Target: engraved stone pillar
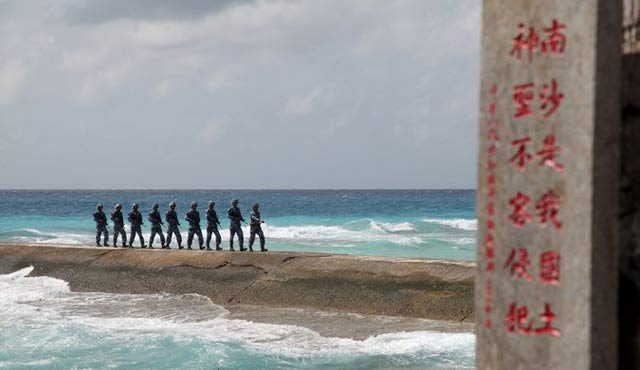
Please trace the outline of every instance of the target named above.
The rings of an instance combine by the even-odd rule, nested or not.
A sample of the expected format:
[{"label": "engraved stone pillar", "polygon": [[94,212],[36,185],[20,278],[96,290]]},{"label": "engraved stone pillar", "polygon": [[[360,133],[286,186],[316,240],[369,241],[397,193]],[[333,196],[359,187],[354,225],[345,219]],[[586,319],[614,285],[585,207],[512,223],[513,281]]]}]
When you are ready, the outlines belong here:
[{"label": "engraved stone pillar", "polygon": [[603,0],[509,1],[485,0],[483,14],[478,203],[478,257],[476,285],[477,368],[501,370],[550,369],[566,370],[613,369],[617,367],[618,189],[619,169],[620,81],[622,11],[620,1]]}]

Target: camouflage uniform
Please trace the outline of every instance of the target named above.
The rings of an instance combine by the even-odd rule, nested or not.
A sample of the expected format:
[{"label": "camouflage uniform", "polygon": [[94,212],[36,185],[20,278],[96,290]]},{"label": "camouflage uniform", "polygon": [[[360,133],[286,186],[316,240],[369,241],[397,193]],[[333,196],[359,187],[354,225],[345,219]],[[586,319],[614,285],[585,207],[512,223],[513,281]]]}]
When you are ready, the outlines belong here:
[{"label": "camouflage uniform", "polygon": [[131,226],[129,242],[129,247],[133,247],[133,242],[137,234],[142,248],[146,248],[146,245],[144,243],[144,239],[141,230],[141,226],[143,225],[142,216],[140,212],[135,207],[128,215],[128,220]]},{"label": "camouflage uniform", "polygon": [[252,246],[255,240],[256,233],[259,236],[261,248],[262,251],[266,251],[265,246],[265,239],[261,225],[262,222],[260,212],[255,210],[250,213],[250,231],[249,248],[252,252]]},{"label": "camouflage uniform", "polygon": [[236,233],[238,237],[238,241],[240,245],[240,250],[242,251],[247,250],[242,246],[244,245],[243,232],[241,226],[241,221],[244,221],[243,217],[242,217],[240,209],[236,206],[232,206],[228,211],[228,217],[230,220],[230,250],[234,250],[233,245],[233,238]]},{"label": "camouflage uniform", "polygon": [[189,221],[189,226],[187,243],[188,249],[190,249],[193,241],[194,234],[198,235],[198,240],[200,249],[204,249],[203,244],[204,243],[203,236],[201,231],[200,222],[200,215],[198,211],[193,207],[186,215],[185,220]]},{"label": "camouflage uniform", "polygon": [[122,212],[117,208],[111,215],[111,219],[114,223],[114,239],[113,243],[115,248],[117,242],[118,236],[121,235],[122,239],[122,247],[126,247],[126,233],[124,227],[124,223],[123,216]]},{"label": "camouflage uniform", "polygon": [[108,238],[109,238],[107,226],[107,221],[106,216],[100,207],[93,215],[93,218],[96,223],[96,242],[97,246],[101,246],[100,241],[101,235],[104,234],[104,246],[108,246]]},{"label": "camouflage uniform", "polygon": [[156,235],[159,235],[162,248],[165,248],[165,238],[162,231],[162,227],[163,223],[162,221],[160,212],[155,207],[152,212],[148,214],[148,219],[151,223],[151,231],[150,242],[149,246],[151,249]]},{"label": "camouflage uniform", "polygon": [[181,244],[182,240],[181,234],[179,229],[180,223],[179,223],[177,214],[175,209],[171,209],[165,213],[165,219],[168,223],[166,244],[167,248],[171,248],[170,247],[172,236],[172,234],[175,235],[179,248],[181,249],[183,248]]},{"label": "camouflage uniform", "polygon": [[206,243],[207,249],[210,249],[210,243],[213,233],[216,237],[216,250],[221,250],[220,246],[221,242],[221,236],[218,230],[218,226],[220,223],[217,214],[215,210],[210,207],[207,212],[207,232]]}]

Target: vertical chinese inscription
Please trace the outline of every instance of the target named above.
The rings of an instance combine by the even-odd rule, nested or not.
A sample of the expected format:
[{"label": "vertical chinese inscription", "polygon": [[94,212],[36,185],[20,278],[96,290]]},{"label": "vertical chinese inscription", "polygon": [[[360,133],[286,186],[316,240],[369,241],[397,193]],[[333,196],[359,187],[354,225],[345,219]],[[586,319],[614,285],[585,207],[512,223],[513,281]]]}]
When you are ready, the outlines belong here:
[{"label": "vertical chinese inscription", "polygon": [[[594,343],[615,343],[615,325],[600,318],[615,317],[615,277],[603,273],[612,269],[615,251],[604,237],[614,229],[615,211],[603,206],[606,195],[617,193],[616,187],[597,180],[605,173],[615,179],[615,153],[607,153],[603,143],[616,142],[615,111],[602,108],[604,100],[616,107],[616,98],[608,96],[617,79],[615,73],[607,76],[606,57],[595,57],[605,49],[615,60],[615,34],[606,41],[604,25],[615,24],[616,6],[604,0],[573,0],[540,3],[523,0],[508,1],[484,0],[482,51],[482,79],[480,109],[480,147],[478,201],[478,275],[476,288],[478,369],[593,369],[610,366],[615,360],[615,351],[599,352],[600,358],[591,357]],[[595,285],[609,288],[596,290]]]}]

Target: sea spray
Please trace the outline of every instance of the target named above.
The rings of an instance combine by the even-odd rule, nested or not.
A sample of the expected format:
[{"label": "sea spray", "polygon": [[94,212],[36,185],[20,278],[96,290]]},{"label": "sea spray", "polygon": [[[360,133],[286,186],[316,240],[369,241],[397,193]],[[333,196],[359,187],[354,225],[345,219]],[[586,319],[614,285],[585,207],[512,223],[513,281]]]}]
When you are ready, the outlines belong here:
[{"label": "sea spray", "polygon": [[308,369],[372,368],[441,369],[473,369],[474,336],[469,333],[443,333],[428,331],[418,331],[379,334],[360,340],[323,336],[302,326],[259,323],[229,317],[229,312],[202,296],[158,294],[149,295],[93,293],[72,293],[64,281],[48,277],[28,277],[34,268],[30,267],[7,275],[0,275],[0,338],[4,351],[0,356],[0,368],[7,369],[31,368],[36,369],[65,368],[171,369],[176,368],[211,369],[285,368]]}]

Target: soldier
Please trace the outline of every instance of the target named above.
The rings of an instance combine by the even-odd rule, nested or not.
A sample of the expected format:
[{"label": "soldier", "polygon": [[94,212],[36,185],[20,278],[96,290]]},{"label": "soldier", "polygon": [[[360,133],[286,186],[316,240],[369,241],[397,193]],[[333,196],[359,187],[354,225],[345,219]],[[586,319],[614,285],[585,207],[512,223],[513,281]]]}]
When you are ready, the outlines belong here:
[{"label": "soldier", "polygon": [[240,246],[240,251],[247,251],[243,246],[244,241],[243,236],[243,232],[241,226],[241,222],[245,221],[242,216],[237,204],[239,203],[237,199],[232,199],[232,207],[228,211],[228,217],[230,220],[230,250],[234,252],[233,243],[234,234],[238,234],[238,239]]},{"label": "soldier", "polygon": [[180,225],[177,214],[175,210],[176,206],[176,202],[171,202],[169,205],[169,211],[166,212],[165,219],[168,224],[167,234],[166,249],[171,249],[170,246],[173,233],[174,234],[179,247],[179,249],[183,249],[181,236],[179,228]]},{"label": "soldier", "polygon": [[131,229],[130,231],[129,248],[133,248],[133,242],[137,234],[141,244],[141,248],[145,248],[147,247],[144,243],[144,239],[141,230],[141,226],[144,225],[142,220],[142,216],[138,209],[138,204],[134,203],[132,206],[132,211],[128,215],[128,220],[130,223]]},{"label": "soldier", "polygon": [[109,246],[108,241],[108,232],[107,225],[108,225],[107,221],[106,216],[103,211],[103,207],[102,204],[97,204],[95,213],[93,213],[93,218],[96,223],[96,244],[99,248],[101,246],[100,242],[101,234],[105,233],[104,234],[104,247]]},{"label": "soldier", "polygon": [[121,235],[122,239],[122,248],[126,247],[126,232],[125,234],[123,215],[121,211],[121,204],[115,204],[114,211],[111,215],[111,219],[114,223],[114,236],[113,247],[116,247],[119,234]]},{"label": "soldier", "polygon": [[253,210],[250,214],[250,229],[249,250],[253,252],[252,246],[255,240],[256,233],[259,236],[261,248],[261,251],[264,252],[269,251],[265,247],[265,238],[262,230],[261,225],[265,221],[261,220],[261,216],[259,210],[259,204],[257,203],[252,206]]},{"label": "soldier", "polygon": [[160,212],[158,211],[159,205],[154,203],[152,210],[152,212],[148,214],[148,219],[151,223],[151,232],[149,248],[153,250],[153,242],[156,235],[159,235],[162,249],[165,249],[165,239],[162,230],[162,226],[163,224]]},{"label": "soldier", "polygon": [[201,231],[200,222],[200,215],[197,209],[197,203],[192,201],[191,205],[191,209],[186,215],[185,220],[189,221],[189,226],[187,244],[188,245],[187,249],[191,251],[191,247],[193,240],[194,234],[198,235],[198,239],[200,250],[204,249],[203,242],[203,236]]},{"label": "soldier", "polygon": [[212,233],[216,235],[216,250],[223,250],[220,246],[221,242],[221,236],[218,230],[218,226],[220,225],[219,219],[215,210],[215,202],[211,201],[210,200],[209,205],[207,212],[207,233],[206,242],[207,250],[211,250],[210,246],[211,236],[212,238]]}]

